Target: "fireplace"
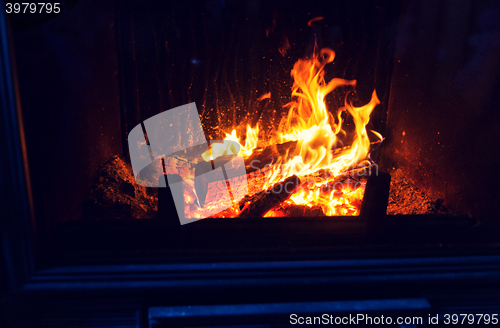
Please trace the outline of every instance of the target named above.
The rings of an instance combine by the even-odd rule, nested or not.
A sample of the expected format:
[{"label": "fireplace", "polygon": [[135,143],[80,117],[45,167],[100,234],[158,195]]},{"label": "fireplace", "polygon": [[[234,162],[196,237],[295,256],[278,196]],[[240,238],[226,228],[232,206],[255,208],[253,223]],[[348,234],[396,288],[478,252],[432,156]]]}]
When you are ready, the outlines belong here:
[{"label": "fireplace", "polygon": [[[67,6],[63,14],[38,26],[17,17],[11,33],[22,115],[19,149],[24,149],[28,179],[11,183],[29,186],[19,207],[26,220],[16,231],[27,231],[24,240],[35,240],[36,271],[22,291],[46,298],[46,292],[64,293],[63,280],[69,291],[81,296],[87,287],[92,297],[120,298],[119,283],[136,298],[119,309],[139,309],[144,323],[147,310],[157,324],[181,322],[173,308],[166,312],[153,306],[248,304],[275,303],[288,309],[287,302],[325,302],[363,299],[368,309],[377,298],[407,300],[408,309],[391,305],[379,311],[442,311],[447,288],[455,290],[466,304],[473,288],[497,288],[498,221],[497,156],[498,123],[494,97],[499,86],[498,54],[499,8],[495,1],[460,1],[460,6],[443,1],[232,1],[80,1]],[[167,155],[154,152],[154,137],[147,122],[184,106],[197,113],[205,142],[193,151]],[[136,149],[145,150],[152,164],[144,170],[135,170],[134,159]],[[189,300],[164,299],[152,290],[186,292]],[[260,298],[258,292],[278,282],[281,274],[286,277],[273,296]],[[309,281],[319,293],[323,285],[340,290],[333,299],[326,290],[315,297],[306,290]],[[204,274],[215,277],[222,293],[213,299],[214,288]],[[299,286],[300,293],[287,299],[287,286]],[[46,313],[58,313],[59,301],[52,301]],[[239,298],[229,292],[233,287],[248,294]],[[180,206],[173,185],[182,185]],[[372,291],[348,290],[358,283]],[[240,157],[241,166],[222,169]],[[417,286],[411,283],[411,274],[419,275]],[[22,172],[23,160],[11,165]],[[371,278],[384,280],[376,289]],[[227,287],[221,282],[226,274],[230,278]],[[26,210],[32,199],[33,216]],[[194,292],[197,282],[204,294]],[[236,181],[247,180],[239,190]],[[382,277],[378,266],[388,273]]]},{"label": "fireplace", "polygon": [[[43,191],[56,193],[41,204],[50,217],[46,223],[48,239],[83,242],[80,229],[100,226],[173,225],[173,234],[178,235],[175,213],[185,215],[187,219],[212,218],[205,222],[196,222],[201,230],[220,225],[250,224],[259,227],[261,223],[240,223],[263,217],[276,218],[270,225],[286,226],[295,220],[305,225],[317,220],[320,226],[352,225],[359,236],[369,235],[405,224],[440,225],[429,234],[430,238],[456,226],[465,230],[492,219],[496,194],[488,182],[481,183],[480,192],[463,182],[465,172],[476,172],[478,154],[457,164],[455,155],[468,145],[473,138],[458,141],[457,132],[468,128],[458,114],[449,119],[449,110],[464,111],[465,102],[455,100],[468,97],[457,90],[466,77],[458,74],[474,57],[474,47],[463,44],[461,62],[441,74],[427,75],[417,68],[439,57],[437,53],[418,53],[423,32],[414,32],[422,26],[405,20],[407,16],[420,15],[418,21],[455,19],[447,6],[436,8],[433,18],[418,4],[354,2],[321,2],[291,6],[284,3],[161,3],[124,2],[114,13],[114,26],[106,28],[116,47],[116,58],[103,48],[106,69],[95,66],[96,89],[107,90],[90,99],[79,89],[64,94],[82,93],[86,103],[76,112],[93,119],[84,123],[81,116],[66,116],[54,131],[71,124],[81,127],[82,136],[67,136],[65,147],[75,153],[68,156],[80,173],[75,179],[67,164],[61,164],[33,183]],[[171,113],[189,103],[194,104],[206,143],[192,154],[177,152],[172,156],[156,151],[150,125],[162,113]],[[484,4],[461,9],[471,27],[462,36],[474,39],[491,20],[485,13],[491,8]],[[178,206],[172,197],[173,188],[158,188],[158,179],[181,179],[183,206]],[[453,51],[446,48],[447,34],[424,40],[443,56]],[[144,170],[133,168],[134,156],[140,152],[145,160],[148,148],[154,162]],[[27,129],[33,143],[42,141],[37,119],[34,127]],[[242,159],[239,170],[220,171],[228,163],[234,164],[237,153]],[[292,192],[284,192],[285,180],[295,178]],[[78,197],[69,196],[63,184],[70,182]],[[371,195],[364,196],[368,178],[373,179]],[[62,184],[60,188],[48,188],[46,178]],[[321,228],[342,234],[351,229]],[[240,179],[247,179],[243,190],[236,190]],[[440,76],[454,73],[454,83]],[[405,78],[414,69],[418,78]],[[54,155],[68,157],[59,148]],[[237,240],[252,238],[235,234]],[[107,80],[99,76],[108,70]],[[280,239],[278,231],[270,239]],[[237,219],[220,221],[216,217]],[[106,42],[95,37],[91,42]],[[67,107],[73,100],[67,95]],[[31,147],[44,151],[39,145]]]},{"label": "fireplace", "polygon": [[[225,242],[234,253],[245,248],[251,255],[260,247],[247,247],[254,240],[282,255],[285,249],[312,249],[333,255],[331,249],[350,243],[368,245],[374,240],[428,240],[441,243],[461,243],[464,234],[475,243],[491,232],[484,224],[496,226],[496,171],[489,173],[493,178],[480,180],[478,167],[494,162],[495,153],[473,135],[493,140],[496,129],[478,124],[466,124],[473,118],[487,122],[493,105],[496,71],[492,68],[485,82],[475,82],[474,63],[481,62],[478,71],[484,70],[495,49],[495,6],[486,3],[460,7],[456,13],[443,4],[426,13],[427,4],[415,2],[326,2],[304,3],[293,6],[284,2],[206,2],[168,3],[124,1],[118,7],[104,7],[99,23],[86,30],[79,42],[74,33],[83,33],[83,21],[70,22],[72,15],[90,15],[85,1],[63,16],[38,28],[22,30],[22,25],[14,25],[17,57],[32,185],[39,237],[57,258],[74,258],[74,252],[112,248],[124,251],[137,248],[169,253],[187,247],[191,252],[221,254]],[[156,151],[153,123],[164,129],[169,122],[154,121],[163,113],[171,113],[188,104],[199,119],[202,142],[194,152],[178,151],[171,155]],[[174,186],[157,185],[163,177],[181,187],[181,207],[173,198]],[[462,44],[447,30],[463,21],[470,25],[462,30]],[[134,167],[134,155],[153,162],[146,169]],[[226,236],[219,242],[203,237],[205,230]],[[490,44],[485,50],[473,48],[483,35]],[[180,213],[194,225],[178,227]],[[75,31],[55,29],[63,24],[75,24]],[[241,160],[238,170],[233,168],[238,155]],[[459,157],[463,151],[470,151],[472,156]],[[162,241],[162,234],[168,235],[171,242]],[[28,49],[38,47],[43,56]],[[433,25],[421,23],[433,19]],[[178,118],[176,125],[185,124]]]},{"label": "fireplace", "polygon": [[[93,188],[85,203],[83,216],[92,219],[103,215],[108,220],[118,213],[106,211],[102,195],[111,192],[106,176],[121,174],[131,176],[123,167],[138,155],[137,163],[148,160],[148,148],[157,148],[151,130],[146,133],[139,124],[149,125],[169,108],[174,112],[186,103],[195,102],[203,131],[211,146],[194,155],[180,154],[168,156],[156,150],[151,153],[156,164],[143,171],[134,167],[134,177],[148,187],[154,186],[163,168],[168,175],[177,174],[184,180],[185,215],[195,218],[203,216],[236,217],[249,204],[242,215],[253,217],[359,215],[367,176],[375,162],[371,157],[384,138],[377,130],[384,129],[389,88],[387,71],[392,67],[391,57],[396,9],[362,4],[357,20],[366,15],[361,26],[341,18],[343,11],[355,11],[358,5],[318,3],[313,6],[290,8],[284,3],[267,4],[255,3],[246,5],[231,3],[224,4],[150,4],[168,13],[169,17],[157,17],[137,9],[140,4],[130,4],[120,9],[118,39],[121,86],[121,113],[124,156],[110,161],[107,166],[93,176],[106,180]],[[273,185],[294,174],[300,177],[300,188],[272,208],[258,209],[252,196],[260,192],[270,191]],[[235,173],[229,184],[237,183],[242,178],[247,179],[243,190],[233,190],[232,194],[223,191],[226,172],[198,178],[212,167],[221,166],[239,152],[230,147],[240,147],[246,170]],[[106,198],[127,202],[122,207],[133,207],[132,217],[154,217],[156,198],[151,201],[146,190],[140,189],[141,199],[134,203],[118,195]],[[150,20],[150,24],[132,30],[135,20]],[[193,6],[188,23],[183,21],[181,13]],[[332,10],[331,19],[339,21],[334,24],[320,14]],[[119,194],[123,188],[134,188],[114,185],[115,192]],[[197,40],[190,46],[183,45],[186,39]],[[356,45],[352,38],[363,40],[363,45]],[[313,11],[302,18],[303,10]],[[270,204],[268,196],[260,202]],[[178,88],[185,83],[190,86],[186,89]]]}]

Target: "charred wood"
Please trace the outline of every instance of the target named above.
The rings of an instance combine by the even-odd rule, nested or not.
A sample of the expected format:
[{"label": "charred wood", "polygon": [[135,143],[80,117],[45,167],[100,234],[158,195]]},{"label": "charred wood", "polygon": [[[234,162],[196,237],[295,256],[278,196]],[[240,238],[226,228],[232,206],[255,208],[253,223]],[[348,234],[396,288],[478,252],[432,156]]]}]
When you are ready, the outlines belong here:
[{"label": "charred wood", "polygon": [[277,207],[286,200],[299,189],[301,181],[295,174],[281,182],[277,183],[267,190],[259,193],[252,196],[248,196],[242,199],[239,204],[241,211],[239,217],[262,217],[269,211]]}]

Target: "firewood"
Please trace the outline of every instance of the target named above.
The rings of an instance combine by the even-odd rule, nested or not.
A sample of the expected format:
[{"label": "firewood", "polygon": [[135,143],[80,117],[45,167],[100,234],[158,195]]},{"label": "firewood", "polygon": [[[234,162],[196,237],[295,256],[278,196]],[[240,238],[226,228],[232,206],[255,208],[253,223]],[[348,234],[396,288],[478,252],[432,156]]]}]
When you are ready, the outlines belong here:
[{"label": "firewood", "polygon": [[279,206],[284,201],[287,199],[299,189],[301,181],[295,174],[281,182],[277,183],[267,190],[249,197],[246,197],[239,203],[241,211],[239,217],[262,217],[269,211]]},{"label": "firewood", "polygon": [[247,173],[255,171],[276,163],[277,159],[285,157],[296,148],[297,142],[295,141],[290,141],[282,144],[276,144],[268,146],[262,149],[258,149],[254,150],[250,156],[245,159],[245,164]]},{"label": "firewood", "polygon": [[321,217],[325,216],[322,208],[318,205],[312,206],[293,204],[286,204],[286,206],[282,205],[274,209],[266,214],[266,217]]}]

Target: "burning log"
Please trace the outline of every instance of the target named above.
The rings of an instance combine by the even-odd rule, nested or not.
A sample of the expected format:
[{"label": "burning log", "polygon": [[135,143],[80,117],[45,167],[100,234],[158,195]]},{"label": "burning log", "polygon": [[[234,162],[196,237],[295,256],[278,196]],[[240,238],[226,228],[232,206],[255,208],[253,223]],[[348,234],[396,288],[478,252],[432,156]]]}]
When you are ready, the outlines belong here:
[{"label": "burning log", "polygon": [[[232,181],[234,186],[244,187],[248,186],[248,191],[246,188],[239,190],[231,190],[235,198],[240,199],[247,194],[252,195],[262,191],[272,174],[275,162],[280,158],[285,157],[288,153],[294,149],[297,143],[294,141],[281,144],[272,145],[255,151],[247,158],[244,160],[245,164],[246,175],[239,176],[235,176],[233,169],[227,169],[227,176],[233,176]],[[196,193],[201,206],[211,203],[215,203],[219,201],[222,190],[226,190],[226,175],[222,172],[217,172],[213,174],[208,178],[204,178],[202,175],[216,168],[221,167],[232,159],[235,155],[222,155],[209,162],[202,161],[194,165],[194,174],[197,178],[195,182]],[[248,184],[239,184],[245,177]]]},{"label": "burning log", "polygon": [[255,150],[250,156],[245,159],[245,164],[247,173],[262,169],[275,163],[279,158],[283,158],[287,156],[290,152],[293,152],[297,144],[297,141],[290,141],[282,144],[277,144],[271,145],[263,149],[259,150]]},{"label": "burning log", "polygon": [[301,181],[295,174],[294,176],[289,177],[283,181],[276,184],[267,190],[251,196],[248,196],[242,199],[239,204],[241,211],[239,217],[262,217],[269,211],[277,207],[286,200],[299,189]]},{"label": "burning log", "polygon": [[283,206],[284,204],[266,213],[265,217],[324,217],[325,215],[323,209],[317,205],[313,206],[292,204],[286,204],[285,202],[286,206]]}]

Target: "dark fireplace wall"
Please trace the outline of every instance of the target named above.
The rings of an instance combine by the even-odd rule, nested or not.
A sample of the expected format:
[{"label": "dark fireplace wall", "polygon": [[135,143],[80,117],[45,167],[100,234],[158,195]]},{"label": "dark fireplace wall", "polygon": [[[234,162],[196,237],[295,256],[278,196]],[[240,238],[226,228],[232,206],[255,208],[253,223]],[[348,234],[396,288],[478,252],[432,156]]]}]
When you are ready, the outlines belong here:
[{"label": "dark fireplace wall", "polygon": [[80,218],[83,201],[91,186],[92,177],[98,166],[111,156],[122,152],[117,59],[115,42],[113,1],[93,0],[80,0],[75,7],[51,21],[14,33],[15,49],[32,184],[38,218],[61,221]]},{"label": "dark fireplace wall", "polygon": [[387,126],[389,134],[385,152],[385,165],[389,167],[396,166],[402,168],[406,175],[420,188],[445,201],[448,206],[457,211],[467,213],[478,219],[485,221],[497,219],[500,208],[500,195],[498,187],[500,172],[496,167],[500,159],[499,147],[500,135],[500,114],[498,102],[500,91],[500,7],[499,1],[473,0],[440,1],[432,0],[409,0],[404,2],[398,30]]}]

